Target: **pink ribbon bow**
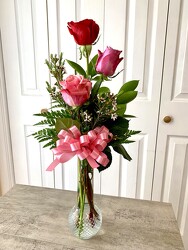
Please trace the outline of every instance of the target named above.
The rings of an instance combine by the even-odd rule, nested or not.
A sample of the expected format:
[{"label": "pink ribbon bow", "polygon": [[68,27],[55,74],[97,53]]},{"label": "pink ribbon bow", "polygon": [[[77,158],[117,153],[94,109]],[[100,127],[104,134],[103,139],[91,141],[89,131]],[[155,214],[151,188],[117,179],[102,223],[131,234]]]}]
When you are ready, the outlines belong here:
[{"label": "pink ribbon bow", "polygon": [[89,131],[86,135],[81,135],[80,130],[76,126],[72,126],[68,131],[64,130],[61,130],[58,135],[59,139],[56,143],[56,148],[52,149],[53,154],[55,155],[55,159],[49,166],[46,170],[51,171],[60,163],[64,163],[66,162],[76,155],[82,160],[86,159],[92,168],[96,168],[100,165],[105,166],[108,164],[109,160],[106,155],[102,152],[110,141],[113,136],[105,126],[99,127],[94,128],[96,129]]}]

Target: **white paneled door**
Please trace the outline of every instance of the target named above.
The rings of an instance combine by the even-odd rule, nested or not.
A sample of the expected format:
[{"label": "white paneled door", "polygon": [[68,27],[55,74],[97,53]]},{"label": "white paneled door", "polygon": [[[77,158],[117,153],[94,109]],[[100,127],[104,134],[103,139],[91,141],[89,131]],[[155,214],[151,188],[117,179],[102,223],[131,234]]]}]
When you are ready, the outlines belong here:
[{"label": "white paneled door", "polygon": [[[45,81],[53,82],[43,61],[52,53],[64,52],[64,58],[75,61],[79,61],[79,53],[73,38],[67,30],[67,22],[80,20],[86,18],[94,19],[100,25],[100,40],[93,48],[95,54],[99,48],[102,52],[108,45],[123,52],[124,62],[119,65],[119,70],[124,69],[123,73],[107,84],[115,94],[123,83],[132,79],[140,79],[137,99],[128,106],[127,113],[138,117],[131,121],[130,128],[143,131],[134,138],[136,143],[126,146],[133,160],[128,163],[117,154],[113,153],[113,162],[110,168],[100,174],[96,170],[94,187],[96,193],[124,196],[133,198],[150,199],[172,202],[174,210],[185,244],[188,250],[188,242],[185,236],[188,230],[188,122],[186,112],[188,108],[188,5],[188,0],[94,0],[0,0],[0,42],[2,54],[1,71],[4,81],[0,81],[6,90],[10,125],[15,177],[16,183],[76,190],[77,176],[76,159],[59,166],[51,173],[44,171],[52,160],[52,154],[48,149],[44,149],[33,138],[27,136],[37,129],[32,125],[38,121],[33,115],[42,109],[50,107],[50,99],[45,88]],[[67,65],[67,73],[73,73]]]},{"label": "white paneled door", "polygon": [[150,0],[132,1],[117,0],[115,6],[113,0],[101,0],[95,1],[87,0],[74,1],[30,0],[0,1],[2,43],[4,58],[4,62],[10,121],[14,163],[15,178],[17,183],[24,183],[34,185],[70,189],[76,189],[76,158],[62,166],[58,166],[52,174],[44,171],[53,158],[49,150],[44,149],[31,137],[27,137],[36,129],[32,126],[37,120],[32,114],[40,112],[41,109],[50,107],[50,101],[45,88],[45,81],[51,81],[44,62],[50,53],[64,52],[64,57],[73,60],[78,59],[78,50],[72,37],[67,30],[67,22],[73,20],[80,20],[86,18],[92,18],[99,24],[101,37],[94,49],[97,54],[97,49],[104,50],[107,45],[122,51],[126,64],[120,64],[119,71],[124,67],[124,72],[113,81],[108,83],[112,91],[116,93],[124,82],[133,79],[140,79],[139,92],[137,99],[128,109],[128,113],[137,116],[130,124],[131,128],[143,132],[135,138],[136,142],[127,148],[133,159],[130,163],[120,158],[118,154],[114,153],[112,166],[101,174],[96,171],[95,176],[95,192],[99,193],[147,199],[151,198],[158,114],[162,71],[168,0],[148,1]]},{"label": "white paneled door", "polygon": [[[188,1],[170,1],[165,54],[162,92],[161,97],[161,106],[160,110],[156,156],[156,163],[154,177],[153,199],[172,203],[176,217],[178,221],[179,227],[185,243],[188,249],[188,177],[188,117],[187,113],[188,107]],[[164,118],[168,116],[170,117],[167,124]]]}]

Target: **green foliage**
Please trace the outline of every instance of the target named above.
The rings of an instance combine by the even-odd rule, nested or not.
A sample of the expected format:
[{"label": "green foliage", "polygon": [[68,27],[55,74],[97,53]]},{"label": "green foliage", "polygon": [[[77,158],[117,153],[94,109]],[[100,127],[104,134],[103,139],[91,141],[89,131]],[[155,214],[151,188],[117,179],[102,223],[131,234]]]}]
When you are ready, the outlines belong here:
[{"label": "green foliage", "polygon": [[91,91],[91,94],[90,99],[93,100],[96,96],[98,93],[100,87],[103,81],[102,75],[100,78],[99,76],[99,78],[94,85]]},{"label": "green foliage", "polygon": [[58,108],[64,109],[68,111],[67,107],[68,107],[66,103],[64,101],[60,92],[59,91],[59,90],[61,87],[59,83],[55,83],[52,87],[47,81],[46,84],[47,87],[46,88],[51,97],[52,101],[52,105],[51,110],[53,106],[60,107]]},{"label": "green foliage", "polygon": [[118,135],[115,140],[111,141],[109,144],[111,147],[112,145],[113,150],[122,155],[126,160],[131,161],[132,159],[122,144],[135,142],[133,141],[128,140],[128,138],[139,133],[140,133],[140,131],[128,130],[127,131],[125,134]]},{"label": "green foliage", "polygon": [[124,114],[124,116],[122,117],[129,118],[137,118],[133,115]]},{"label": "green foliage", "polygon": [[68,63],[74,70],[85,78],[86,77],[86,73],[84,69],[78,64],[72,61],[68,60],[66,60]]},{"label": "green foliage", "polygon": [[50,147],[50,149],[55,147],[55,146],[57,139],[58,139],[56,130],[53,128],[45,128],[43,129],[38,131],[32,134],[32,137],[33,135],[35,139],[37,139],[41,144],[41,142],[48,141],[48,143],[47,143],[42,147]]},{"label": "green foliage", "polygon": [[59,133],[61,129],[67,130],[71,127],[75,125],[79,130],[80,126],[80,123],[76,120],[71,119],[73,118],[58,118],[56,121],[55,127],[57,132]]},{"label": "green foliage", "polygon": [[38,131],[32,134],[36,140],[37,139],[39,142],[43,142],[49,140],[49,142],[42,147],[47,147],[49,146],[51,148],[55,147],[55,143],[57,139],[57,136],[58,132],[56,129],[56,124],[57,120],[63,117],[65,118],[63,119],[69,119],[68,116],[68,114],[66,110],[60,109],[62,110],[54,110],[36,114],[33,115],[38,116],[46,118],[45,119],[33,125],[37,126],[40,125],[40,126],[45,125],[48,127]]},{"label": "green foliage", "polygon": [[128,130],[127,131],[124,135],[123,133],[120,135],[116,136],[114,140],[113,140],[108,144],[111,145],[113,147],[118,145],[126,143],[131,143],[135,141],[129,140],[127,139],[130,138],[132,136],[137,134],[141,132],[142,131]]},{"label": "green foliage", "polygon": [[131,161],[132,159],[126,150],[123,145],[119,144],[115,146],[113,146],[114,151],[115,151],[123,156],[126,160]]},{"label": "green foliage", "polygon": [[93,119],[94,121],[92,127],[93,128],[97,127],[95,126],[100,126],[104,125],[109,122],[116,120],[117,116],[116,112],[117,110],[116,96],[113,94],[107,91],[100,93],[94,98],[91,108],[91,113],[93,113]]},{"label": "green foliage", "polygon": [[91,78],[97,74],[95,67],[98,56],[98,54],[96,54],[91,60],[89,63],[88,69],[88,73],[91,77]]},{"label": "green foliage", "polygon": [[118,95],[117,98],[117,103],[120,104],[126,104],[130,102],[135,99],[137,95],[137,91],[130,91],[126,92],[122,92],[124,93]]},{"label": "green foliage", "polygon": [[119,94],[130,91],[134,91],[137,87],[139,82],[138,80],[134,80],[127,82],[124,84],[123,85],[120,89],[118,93]]},{"label": "green foliage", "polygon": [[100,95],[104,93],[110,93],[110,89],[107,87],[100,87],[98,93]]},{"label": "green foliage", "polygon": [[129,121],[126,119],[122,117],[118,117],[115,121],[111,120],[106,121],[104,124],[110,131],[114,136],[116,136],[120,137],[124,135],[128,130],[129,125]]},{"label": "green foliage", "polygon": [[81,61],[83,55],[85,58],[89,58],[90,55],[92,50],[92,45],[84,45],[79,47],[80,54],[80,58],[79,58]]},{"label": "green foliage", "polygon": [[122,116],[123,117],[126,110],[126,104],[117,104],[117,114],[118,116]]},{"label": "green foliage", "polygon": [[126,109],[127,104],[135,99],[137,95],[137,91],[134,90],[137,88],[139,81],[137,80],[133,80],[128,82],[127,82],[123,84],[123,85],[120,89],[117,95],[117,104],[118,109],[117,112],[118,115],[124,117],[124,116]]},{"label": "green foliage", "polygon": [[36,125],[46,125],[44,124],[51,126],[55,126],[56,122],[56,119],[64,117],[69,117],[66,111],[64,110],[55,110],[50,111],[34,114],[36,116],[41,116],[47,118],[35,124]]},{"label": "green foliage", "polygon": [[59,58],[58,58],[56,54],[54,55],[51,54],[50,57],[49,61],[47,60],[45,60],[46,65],[47,65],[49,70],[51,74],[57,81],[58,82],[62,80],[63,78],[64,73],[65,75],[65,66],[64,68],[65,61],[63,59],[63,53],[60,53]]}]

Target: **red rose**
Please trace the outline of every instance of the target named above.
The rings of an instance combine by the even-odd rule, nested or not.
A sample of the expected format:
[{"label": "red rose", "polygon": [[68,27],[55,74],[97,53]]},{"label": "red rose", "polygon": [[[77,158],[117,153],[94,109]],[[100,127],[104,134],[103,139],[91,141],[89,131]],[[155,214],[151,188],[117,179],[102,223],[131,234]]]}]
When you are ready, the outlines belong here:
[{"label": "red rose", "polygon": [[63,89],[60,91],[65,102],[70,106],[79,106],[83,104],[89,99],[91,90],[92,84],[88,79],[83,78],[83,76],[75,75],[69,75],[65,80],[60,82],[61,85]]},{"label": "red rose", "polygon": [[78,45],[91,45],[97,39],[99,31],[99,26],[91,19],[87,19],[77,22],[72,22],[74,21],[68,22],[68,28],[71,35],[73,35],[75,40]]},{"label": "red rose", "polygon": [[106,76],[112,76],[115,72],[116,68],[123,58],[119,58],[119,56],[122,51],[117,50],[110,48],[112,47],[107,47],[105,51],[102,53],[99,49],[98,53],[98,57],[96,65],[96,71],[105,75]]}]

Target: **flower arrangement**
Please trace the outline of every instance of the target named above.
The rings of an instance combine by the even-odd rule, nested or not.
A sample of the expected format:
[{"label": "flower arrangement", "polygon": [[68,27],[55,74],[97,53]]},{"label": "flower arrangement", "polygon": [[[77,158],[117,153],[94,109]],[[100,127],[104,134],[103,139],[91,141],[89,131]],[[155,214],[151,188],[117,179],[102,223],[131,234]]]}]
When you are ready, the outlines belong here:
[{"label": "flower arrangement", "polygon": [[[129,161],[132,159],[122,144],[134,142],[129,137],[140,132],[129,129],[129,120],[135,116],[125,114],[127,104],[135,99],[137,95],[136,89],[138,84],[138,80],[134,80],[124,83],[117,94],[111,93],[110,88],[101,86],[103,82],[108,81],[117,76],[121,71],[115,74],[116,68],[124,58],[120,58],[121,51],[108,47],[102,53],[99,49],[97,54],[90,59],[93,46],[98,42],[99,28],[97,23],[90,19],[86,19],[79,22],[68,22],[68,30],[73,37],[80,50],[80,60],[86,59],[86,70],[78,63],[68,60],[64,60],[62,52],[57,58],[57,55],[51,55],[49,61],[46,59],[46,63],[52,76],[55,78],[55,82],[52,86],[47,82],[47,90],[51,97],[52,103],[52,107],[44,112],[35,115],[44,117],[43,120],[34,125],[42,125],[46,127],[32,134],[39,142],[48,141],[43,147],[50,147],[55,157],[54,161],[50,165],[47,169],[49,171],[53,170],[58,164],[66,162],[76,155],[78,158],[78,172],[79,176],[78,189],[78,206],[80,210],[77,221],[77,225],[80,235],[83,229],[83,224],[82,220],[85,200],[87,199],[90,209],[89,220],[93,222],[93,218],[99,216],[94,207],[92,186],[93,170],[96,167],[100,172],[106,169],[111,165],[112,159],[111,148],[122,156]],[[67,75],[65,67],[66,62],[74,69],[75,74]]]}]

